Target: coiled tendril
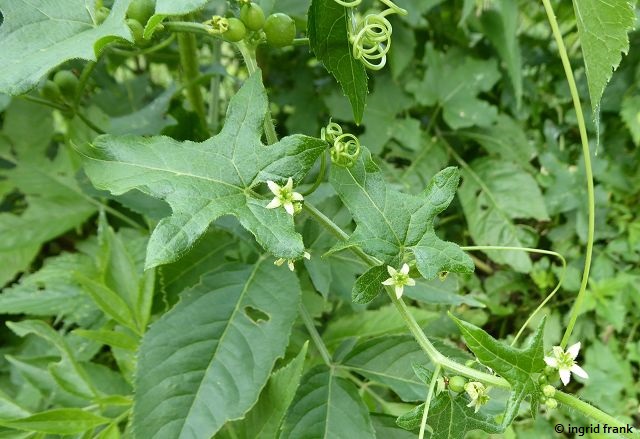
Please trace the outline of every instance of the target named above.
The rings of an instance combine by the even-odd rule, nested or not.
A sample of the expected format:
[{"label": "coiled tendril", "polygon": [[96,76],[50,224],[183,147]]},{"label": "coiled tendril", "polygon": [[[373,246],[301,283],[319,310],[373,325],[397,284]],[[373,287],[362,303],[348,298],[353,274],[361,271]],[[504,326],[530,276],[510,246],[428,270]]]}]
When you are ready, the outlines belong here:
[{"label": "coiled tendril", "polygon": [[321,138],[326,141],[333,144],[330,153],[332,163],[338,166],[345,167],[350,167],[354,165],[360,154],[360,143],[357,137],[348,133],[343,133],[342,128],[337,123],[331,122],[325,127],[321,129]]},{"label": "coiled tendril", "polygon": [[[374,70],[381,70],[386,64],[386,57],[391,47],[392,26],[386,17],[392,14],[407,15],[407,11],[399,7],[390,0],[379,0],[389,7],[381,12],[366,15],[363,20],[356,25],[352,25],[349,38],[352,45],[352,54],[354,58],[359,60],[368,68]],[[337,3],[343,6],[353,8],[360,4],[361,0],[344,1],[342,0],[333,0]],[[353,12],[351,12],[352,22],[355,22]]]}]

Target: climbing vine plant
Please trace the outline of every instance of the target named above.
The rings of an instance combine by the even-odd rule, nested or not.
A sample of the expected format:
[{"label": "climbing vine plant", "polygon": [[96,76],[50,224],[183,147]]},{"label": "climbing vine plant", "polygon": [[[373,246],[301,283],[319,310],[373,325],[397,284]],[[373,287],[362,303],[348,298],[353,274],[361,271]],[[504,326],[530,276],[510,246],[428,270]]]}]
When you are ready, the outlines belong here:
[{"label": "climbing vine plant", "polygon": [[77,0],[47,1],[0,0],[0,225],[1,285],[0,437],[41,438],[64,436],[107,439],[378,438],[550,437],[557,434],[612,433],[634,438],[638,421],[640,238],[639,219],[640,55],[628,50],[640,37],[633,31],[638,11],[633,0],[514,1],[308,0]]}]

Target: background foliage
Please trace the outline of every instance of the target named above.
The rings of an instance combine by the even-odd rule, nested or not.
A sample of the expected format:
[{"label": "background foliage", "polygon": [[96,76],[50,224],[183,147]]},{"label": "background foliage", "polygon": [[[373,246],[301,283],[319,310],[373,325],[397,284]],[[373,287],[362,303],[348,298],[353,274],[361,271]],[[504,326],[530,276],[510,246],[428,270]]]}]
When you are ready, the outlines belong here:
[{"label": "background foliage", "polygon": [[[449,357],[465,362],[471,358],[461,337],[473,330],[451,321],[446,311],[508,342],[562,276],[557,259],[521,251],[454,253],[446,265],[433,266],[429,248],[445,248],[442,239],[463,245],[535,246],[561,253],[569,263],[560,293],[542,310],[547,316],[543,334],[528,339],[548,348],[559,343],[580,284],[587,233],[585,176],[576,116],[544,10],[537,1],[397,0],[409,16],[392,16],[393,44],[385,70],[369,73],[366,99],[356,86],[349,96],[304,45],[279,50],[262,46],[257,54],[265,88],[255,74],[251,78],[233,46],[198,35],[198,84],[210,106],[206,124],[186,98],[177,42],[146,51],[172,34],[158,30],[151,43],[135,47],[124,19],[128,0],[104,1],[112,13],[101,25],[73,0],[44,13],[49,19],[41,21],[26,1],[0,0],[0,438],[56,437],[63,433],[80,438],[392,438],[416,437],[398,428],[395,417],[410,412],[426,396],[425,373],[414,373],[414,363],[430,369],[417,343],[409,335],[400,317],[382,294],[367,304],[352,303],[353,282],[369,269],[304,212],[293,221],[283,210],[269,210],[265,181],[292,177],[300,190],[311,188],[325,146],[319,139],[320,128],[332,120],[358,136],[364,147],[360,162],[350,170],[335,167],[314,193],[305,198],[351,234],[351,243],[395,266],[400,247],[415,254],[424,279],[404,291],[409,310],[436,346]],[[621,58],[629,31],[639,12],[627,1],[612,2],[612,10],[593,0],[576,2],[583,13],[578,21],[571,2],[553,1],[585,104],[595,177],[596,243],[587,297],[572,339],[582,341],[581,363],[591,378],[568,389],[617,417],[637,426],[640,418],[640,32],[629,32],[629,55]],[[436,432],[454,424],[457,438],[485,424],[485,431],[496,430],[486,418],[502,413],[510,395],[497,390],[481,416],[472,416],[465,401],[448,395],[435,401],[430,425]],[[588,425],[590,422],[571,410],[544,411],[535,420],[528,414],[537,401],[508,403],[515,421],[501,437],[551,437],[554,423]],[[102,50],[79,95],[64,95],[58,108],[41,105],[37,90],[46,77],[66,68],[79,77]],[[226,1],[156,1],[156,15],[194,14],[199,21],[225,11]],[[392,232],[406,237],[411,209],[425,209],[433,224],[388,248],[371,237]],[[261,0],[265,12],[285,12],[295,18],[299,29],[305,30],[309,0]],[[353,193],[354,183],[367,181],[369,191],[379,193],[382,186],[390,198],[379,219],[366,210],[372,199]],[[276,123],[281,142],[266,148],[261,140],[261,118],[268,107]],[[432,192],[423,193],[434,176],[449,178],[451,196],[440,210]],[[596,8],[611,46],[604,49],[585,30]],[[361,66],[338,66],[330,49],[315,55],[330,69],[358,70],[358,82],[368,76]],[[272,263],[277,258],[300,258],[304,246],[311,253],[311,260],[297,260],[295,273]],[[316,327],[328,352],[318,349],[304,325]],[[312,23],[309,38],[322,39],[322,23]],[[454,198],[457,165],[462,181]],[[539,327],[540,317],[531,322],[528,335]],[[53,50],[41,51],[48,34]],[[60,12],[74,25],[53,19]],[[485,437],[488,433],[471,432],[468,437]],[[441,280],[438,272],[455,271]]]}]

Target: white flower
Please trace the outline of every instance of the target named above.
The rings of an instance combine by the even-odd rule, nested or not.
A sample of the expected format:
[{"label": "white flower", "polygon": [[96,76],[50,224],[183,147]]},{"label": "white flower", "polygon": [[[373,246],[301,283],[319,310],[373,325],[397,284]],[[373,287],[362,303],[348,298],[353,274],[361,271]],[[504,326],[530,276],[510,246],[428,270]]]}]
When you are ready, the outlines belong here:
[{"label": "white flower", "polygon": [[267,181],[268,187],[275,196],[271,202],[265,208],[271,209],[283,206],[288,214],[294,215],[294,201],[303,201],[303,196],[299,193],[293,191],[293,181],[290,176],[285,186],[280,186],[276,183],[272,181]]},{"label": "white flower", "polygon": [[588,375],[580,366],[576,364],[575,359],[579,352],[581,345],[580,341],[571,346],[565,351],[559,346],[554,346],[552,350],[553,356],[544,357],[544,360],[547,365],[553,368],[558,369],[561,380],[565,386],[570,382],[571,372],[582,378],[587,379]]},{"label": "white flower", "polygon": [[[293,259],[288,259],[280,258],[275,261],[274,260],[274,265],[280,266],[286,261],[288,267],[290,271],[294,271],[295,269],[294,262],[296,261]],[[310,260],[311,256],[308,252],[304,251],[303,256],[305,259]]]},{"label": "white flower", "polygon": [[388,273],[391,277],[381,283],[384,285],[393,286],[395,287],[395,294],[399,300],[403,293],[404,286],[414,286],[416,281],[408,276],[409,270],[409,266],[405,263],[399,271],[390,266],[387,266]]},{"label": "white flower", "polygon": [[464,385],[464,389],[471,399],[471,400],[467,407],[474,407],[474,411],[477,413],[482,405],[486,404],[490,399],[488,393],[488,389],[482,383],[478,382],[468,382]]}]

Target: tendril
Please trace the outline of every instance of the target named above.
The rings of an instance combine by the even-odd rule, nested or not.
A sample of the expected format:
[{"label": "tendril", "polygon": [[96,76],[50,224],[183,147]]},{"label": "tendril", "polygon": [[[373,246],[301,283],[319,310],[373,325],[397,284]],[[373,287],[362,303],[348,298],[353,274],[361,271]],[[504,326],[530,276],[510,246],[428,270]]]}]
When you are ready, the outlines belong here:
[{"label": "tendril", "polygon": [[341,127],[337,123],[331,122],[325,127],[321,129],[321,138],[326,141],[333,144],[330,153],[332,163],[338,166],[345,167],[350,167],[354,165],[360,153],[360,143],[357,137],[348,133],[344,133]]},{"label": "tendril", "polygon": [[[392,26],[386,17],[392,14],[406,15],[407,11],[399,7],[390,0],[379,0],[389,8],[381,12],[366,15],[362,21],[355,25],[350,33],[350,41],[352,45],[352,54],[354,58],[359,60],[368,68],[374,70],[381,70],[386,64],[386,57],[391,47]],[[353,7],[357,6],[361,0],[354,0],[350,2],[346,2],[339,0],[333,0],[344,6]]]}]

